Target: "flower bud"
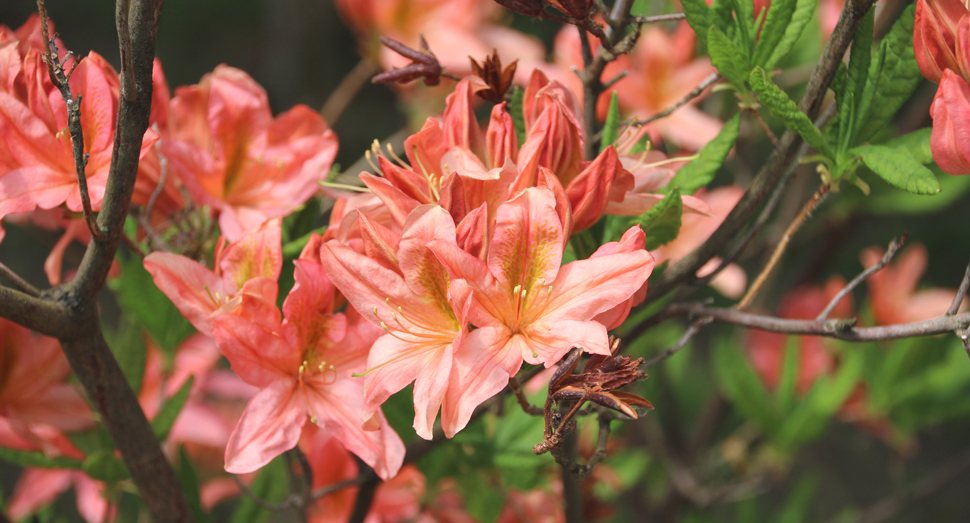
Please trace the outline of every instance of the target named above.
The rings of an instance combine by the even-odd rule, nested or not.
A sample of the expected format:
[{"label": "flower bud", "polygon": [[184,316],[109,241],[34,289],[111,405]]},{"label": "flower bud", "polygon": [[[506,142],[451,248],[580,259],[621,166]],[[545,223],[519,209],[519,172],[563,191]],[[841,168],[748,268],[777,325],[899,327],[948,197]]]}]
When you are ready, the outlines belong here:
[{"label": "flower bud", "polygon": [[945,70],[943,74],[937,93],[930,109],[930,114],[933,119],[933,128],[931,138],[931,148],[934,159],[943,171],[955,175],[970,174],[970,84],[951,70]]},{"label": "flower bud", "polygon": [[930,81],[939,82],[945,69],[952,69],[959,72],[966,78],[970,71],[962,70],[957,57],[958,25],[967,18],[968,10],[962,0],[918,0],[915,18],[914,35],[914,51],[921,71]]}]

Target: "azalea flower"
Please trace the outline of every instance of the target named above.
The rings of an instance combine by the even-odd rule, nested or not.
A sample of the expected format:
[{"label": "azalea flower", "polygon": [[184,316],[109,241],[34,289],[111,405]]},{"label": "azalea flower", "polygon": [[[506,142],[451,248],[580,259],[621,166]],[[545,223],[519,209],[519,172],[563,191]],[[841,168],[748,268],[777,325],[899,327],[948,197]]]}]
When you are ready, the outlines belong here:
[{"label": "azalea flower", "polygon": [[[599,255],[594,259],[575,261],[562,266],[564,230],[552,191],[541,187],[526,189],[499,208],[486,262],[478,259],[449,242],[431,241],[428,245],[447,268],[452,278],[452,290],[471,289],[473,300],[467,318],[478,328],[471,332],[456,355],[452,379],[462,384],[463,400],[448,406],[453,412],[445,412],[462,426],[468,421],[475,406],[500,391],[517,372],[523,363],[553,365],[575,346],[593,354],[611,355],[606,327],[593,318],[623,303],[645,283],[654,265],[653,257],[644,250]],[[605,244],[600,250],[617,251],[616,244]]]},{"label": "azalea flower", "polygon": [[117,517],[117,506],[105,499],[106,486],[103,482],[92,479],[83,472],[78,470],[48,469],[27,468],[21,474],[8,505],[9,517],[15,521],[20,521],[55,501],[60,495],[72,487],[74,488],[78,512],[87,523],[104,523],[114,521]]},{"label": "azalea flower", "polygon": [[276,284],[282,268],[281,224],[279,219],[273,219],[246,233],[234,242],[227,245],[220,237],[214,258],[215,271],[208,269],[199,263],[184,256],[172,253],[154,252],[144,258],[144,267],[152,276],[157,287],[168,296],[183,315],[202,333],[211,334],[211,320],[220,314],[234,311],[239,307],[242,294],[253,293],[275,303],[278,291]]},{"label": "azalea flower", "polygon": [[328,176],[337,150],[337,138],[315,111],[304,105],[298,105],[273,119],[265,91],[243,71],[220,64],[197,85],[177,88],[171,102],[160,148],[172,173],[176,174],[198,205],[207,205],[218,212],[222,234],[232,242],[267,219],[288,215],[316,193],[319,182]]},{"label": "azalea flower", "polygon": [[[934,288],[916,291],[920,278],[926,270],[928,262],[928,252],[922,244],[916,243],[906,248],[893,262],[875,273],[867,277],[868,296],[874,319],[877,325],[892,325],[927,320],[943,315],[948,309],[956,295],[956,291],[952,289]],[[866,268],[874,265],[883,257],[884,251],[881,247],[870,247],[861,252],[860,260]]]},{"label": "azalea flower", "polygon": [[[365,523],[400,523],[413,520],[420,511],[419,501],[425,491],[425,478],[414,465],[407,465],[393,478],[378,485]],[[359,472],[357,463],[338,441],[322,430],[304,438],[305,453],[313,473],[313,491],[358,477]],[[358,489],[352,487],[342,489],[319,499],[308,507],[308,520],[313,523],[341,523],[347,521],[353,509]]]},{"label": "azalea flower", "polygon": [[5,319],[0,319],[0,446],[22,450],[41,450],[48,454],[78,457],[77,450],[63,437],[63,433],[83,430],[93,426],[93,418],[86,402],[66,379],[70,373],[70,367],[57,340],[37,334]]},{"label": "azalea flower", "polygon": [[456,228],[451,216],[438,205],[422,205],[412,212],[400,236],[360,215],[361,229],[365,231],[365,255],[334,240],[327,242],[320,251],[321,261],[329,277],[354,308],[386,332],[370,349],[364,381],[364,419],[368,418],[393,394],[414,382],[415,430],[420,437],[431,440],[433,424],[438,411],[443,405],[442,427],[450,437],[468,422],[459,422],[450,417],[449,404],[470,400],[465,389],[467,384],[450,381],[455,358],[468,332],[466,316],[470,305],[470,294],[452,289],[447,272],[427,246],[433,240],[452,244],[456,243]]},{"label": "azalea flower", "polygon": [[372,412],[362,425],[360,412],[364,409],[363,382],[352,375],[363,371],[368,349],[379,333],[353,312],[335,313],[335,291],[317,257],[321,239],[317,235],[295,262],[295,284],[283,304],[283,319],[274,301],[258,295],[243,295],[240,315],[222,314],[213,320],[212,333],[220,350],[243,381],[260,389],[248,404],[229,440],[226,450],[226,472],[245,473],[257,470],[282,453],[296,446],[307,419],[325,430],[375,470],[384,480],[393,477],[401,467],[405,452],[403,443],[379,412]]},{"label": "azalea flower", "polygon": [[[669,108],[682,99],[708,76],[716,71],[707,57],[694,59],[695,35],[686,22],[681,22],[672,34],[657,26],[645,27],[635,48],[631,53],[622,55],[604,70],[603,79],[611,79],[625,70],[629,73],[599,98],[597,111],[601,118],[605,117],[612,91],[617,93],[622,115],[626,118],[645,119]],[[645,126],[644,130],[655,144],[663,140],[670,141],[687,150],[697,151],[717,135],[723,125],[720,121],[704,113],[696,107],[698,98],[669,115]],[[575,28],[565,27],[557,36],[554,45],[555,63],[566,72],[573,66],[583,69],[583,64],[579,36]],[[567,79],[570,75],[556,75],[561,79],[565,76],[575,92],[582,92],[577,80]]]}]

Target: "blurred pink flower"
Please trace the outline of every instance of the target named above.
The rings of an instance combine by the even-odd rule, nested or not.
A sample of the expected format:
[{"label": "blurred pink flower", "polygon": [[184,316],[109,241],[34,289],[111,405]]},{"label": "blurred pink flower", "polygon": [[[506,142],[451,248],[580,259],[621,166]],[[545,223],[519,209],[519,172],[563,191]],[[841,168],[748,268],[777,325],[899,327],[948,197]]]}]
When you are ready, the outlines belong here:
[{"label": "blurred pink flower", "polygon": [[168,160],[168,168],[177,175],[197,204],[209,206],[218,212],[222,234],[232,242],[267,219],[290,214],[318,191],[318,182],[328,177],[337,149],[337,138],[315,111],[304,105],[297,105],[275,118],[271,114],[266,92],[245,72],[221,64],[197,85],[178,88],[170,106],[160,150]]},{"label": "blurred pink flower", "polygon": [[106,485],[102,482],[91,479],[83,472],[76,470],[26,468],[21,474],[8,505],[9,516],[15,521],[21,520],[52,503],[63,493],[73,486],[75,493],[78,512],[87,523],[110,523],[117,518],[117,506],[105,499]]},{"label": "blurred pink flower", "polygon": [[[893,262],[867,278],[869,302],[876,325],[892,325],[926,320],[943,315],[956,297],[956,291],[952,289],[934,288],[917,291],[919,280],[927,268],[928,260],[927,250],[922,244],[914,243],[897,256]],[[869,247],[860,254],[861,262],[866,268],[875,264],[883,257],[884,251],[881,247]]]}]

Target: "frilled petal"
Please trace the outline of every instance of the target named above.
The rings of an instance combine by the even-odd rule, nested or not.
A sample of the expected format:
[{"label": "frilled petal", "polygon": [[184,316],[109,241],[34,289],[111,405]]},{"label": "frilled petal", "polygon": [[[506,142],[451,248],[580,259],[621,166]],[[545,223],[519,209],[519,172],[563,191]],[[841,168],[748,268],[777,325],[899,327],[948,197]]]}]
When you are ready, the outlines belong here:
[{"label": "frilled petal", "polygon": [[249,319],[233,315],[221,315],[212,322],[212,335],[221,352],[229,361],[234,372],[245,382],[258,387],[265,387],[277,381],[289,379],[295,381],[295,373],[300,365],[302,351],[289,345],[284,339]]},{"label": "frilled petal", "polygon": [[278,279],[282,269],[281,221],[277,219],[271,219],[262,224],[258,229],[248,231],[222,251],[218,261],[222,274],[225,291],[233,294],[249,280],[258,277],[264,277],[274,280]]},{"label": "frilled petal", "polygon": [[933,128],[931,136],[931,147],[934,159],[943,171],[955,175],[970,174],[970,84],[951,70],[945,70],[935,97],[930,109],[930,113],[933,119]]},{"label": "frilled petal", "polygon": [[251,399],[242,415],[227,444],[225,455],[225,471],[235,474],[253,472],[264,466],[277,456],[295,447],[299,439],[303,425],[307,418],[307,405],[305,399],[300,395],[296,380],[289,378],[276,380],[264,388]]},{"label": "frilled petal", "polygon": [[154,252],[145,257],[144,267],[152,276],[157,287],[168,296],[179,310],[192,324],[196,329],[205,334],[211,334],[210,315],[220,307],[227,297],[223,284],[223,280],[214,273],[197,262],[181,255],[161,252]]}]

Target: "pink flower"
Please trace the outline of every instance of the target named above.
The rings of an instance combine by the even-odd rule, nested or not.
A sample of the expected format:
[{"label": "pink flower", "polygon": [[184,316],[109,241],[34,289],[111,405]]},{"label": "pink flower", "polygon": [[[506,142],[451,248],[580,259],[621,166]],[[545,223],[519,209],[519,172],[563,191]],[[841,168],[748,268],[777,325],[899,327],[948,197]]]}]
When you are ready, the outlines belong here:
[{"label": "pink flower", "polygon": [[393,394],[414,382],[415,430],[419,436],[430,440],[435,416],[444,403],[442,426],[449,437],[461,429],[467,421],[459,423],[451,418],[447,404],[466,399],[466,390],[449,380],[456,356],[468,331],[466,317],[470,301],[469,292],[457,292],[450,284],[448,274],[426,245],[435,240],[455,245],[456,229],[452,219],[440,206],[422,205],[412,212],[400,236],[360,216],[361,228],[365,233],[364,255],[333,240],[326,243],[320,251],[321,260],[328,275],[354,308],[387,332],[374,343],[367,359],[367,370],[364,381],[364,418],[369,417]]},{"label": "pink flower", "polygon": [[[630,72],[598,100],[598,114],[604,118],[613,89],[618,94],[621,111],[625,117],[643,119],[667,109],[680,100],[708,76],[716,71],[707,58],[694,58],[695,35],[685,21],[672,34],[657,26],[645,27],[633,53],[621,56],[606,68],[602,78],[609,79],[626,70]],[[646,126],[645,130],[656,144],[662,139],[670,141],[685,149],[697,151],[717,135],[723,124],[695,107],[696,100],[669,115]],[[566,70],[571,66],[582,67],[579,38],[575,28],[569,27],[560,31],[555,42],[556,63]],[[572,84],[577,82],[567,76],[565,80]]]},{"label": "pink flower", "polygon": [[[709,205],[714,218],[711,218],[697,214],[684,214],[681,219],[681,228],[675,240],[652,251],[659,264],[668,259],[673,264],[700,246],[716,230],[743,195],[743,189],[737,186],[727,186],[707,191],[703,189],[696,193],[697,197]],[[731,298],[741,297],[746,287],[746,275],[741,267],[735,264],[731,264],[712,280],[711,285],[725,296]],[[715,257],[698,271],[697,276],[702,277],[708,274],[721,264],[721,259]]]},{"label": "pink flower", "polygon": [[[406,465],[394,478],[380,484],[376,491],[365,523],[399,523],[413,520],[420,511],[419,501],[425,491],[425,478],[414,465]],[[339,442],[324,432],[318,431],[308,438],[304,437],[307,458],[313,471],[313,489],[317,490],[358,476],[358,465]],[[308,508],[309,521],[313,523],[340,523],[347,521],[352,511],[357,494],[357,488],[345,488],[318,500]]]},{"label": "pink flower", "polygon": [[56,339],[40,335],[4,319],[0,319],[0,446],[26,450],[41,450],[48,454],[78,457],[77,451],[63,437],[62,432],[79,431],[93,426],[93,419],[86,402],[66,380],[71,370]]},{"label": "pink flower", "polygon": [[[942,315],[948,308],[956,295],[956,291],[952,289],[934,288],[916,291],[920,278],[927,268],[928,256],[926,248],[921,244],[915,243],[900,253],[892,263],[867,278],[869,301],[876,325],[890,325],[927,320]],[[882,258],[884,251],[878,247],[871,247],[864,250],[860,256],[862,264],[867,267],[874,265]]]},{"label": "pink flower", "polygon": [[[970,84],[952,70],[947,69],[943,73],[936,95],[930,109],[930,114],[933,119],[933,128],[931,136],[931,148],[934,159],[943,171],[955,175],[970,174]],[[965,22],[969,19],[965,17]]]},{"label": "pink flower", "polygon": [[405,451],[403,443],[379,412],[371,414],[362,426],[360,413],[364,410],[363,383],[352,375],[363,370],[367,352],[377,333],[353,313],[335,313],[335,291],[317,257],[320,241],[318,237],[311,241],[295,264],[295,284],[283,305],[284,321],[274,301],[261,296],[243,296],[240,315],[223,314],[213,321],[212,332],[218,346],[242,380],[261,389],[250,401],[232,434],[226,448],[226,470],[234,474],[255,471],[278,455],[296,446],[307,418],[325,430],[374,469],[384,480],[393,477],[401,467]]},{"label": "pink flower", "polygon": [[945,70],[950,68],[966,79],[970,78],[970,68],[967,68],[970,50],[966,38],[968,8],[962,0],[917,0],[914,31],[914,51],[921,70],[928,79],[939,83]]},{"label": "pink flower", "polygon": [[217,315],[236,310],[240,304],[242,295],[252,293],[274,302],[278,292],[276,284],[282,267],[281,220],[273,219],[246,233],[227,247],[220,237],[214,260],[215,270],[208,269],[199,263],[184,256],[170,253],[154,252],[144,258],[145,270],[152,274],[156,286],[169,297],[184,316],[202,333],[209,334],[211,330],[211,322]]},{"label": "pink flower", "polygon": [[456,355],[451,378],[459,383],[463,393],[460,401],[446,405],[453,412],[444,411],[463,428],[475,407],[504,388],[523,363],[553,365],[574,346],[595,354],[610,354],[605,326],[593,319],[626,301],[643,285],[653,268],[653,258],[644,250],[624,252],[614,244],[606,244],[599,249],[615,252],[588,260],[575,261],[561,266],[565,235],[552,190],[540,187],[526,189],[499,207],[486,261],[470,255],[452,243],[433,241],[428,244],[452,275],[452,290],[471,289],[473,298],[468,320],[478,328],[471,332]]},{"label": "pink flower", "polygon": [[244,72],[221,64],[197,85],[178,88],[171,103],[166,132],[161,143],[161,150],[168,160],[169,169],[180,178],[197,204],[210,206],[218,211],[221,231],[230,241],[238,239],[244,231],[255,227],[267,219],[288,215],[317,192],[318,182],[328,176],[337,148],[337,138],[315,111],[303,105],[298,105],[273,119],[265,91]]},{"label": "pink flower", "polygon": [[8,507],[10,517],[15,521],[21,520],[45,506],[51,504],[64,492],[74,486],[78,512],[89,523],[102,523],[114,521],[117,516],[117,507],[106,499],[106,485],[102,482],[91,479],[85,473],[76,470],[44,469],[29,468],[24,470],[15,488]]}]

